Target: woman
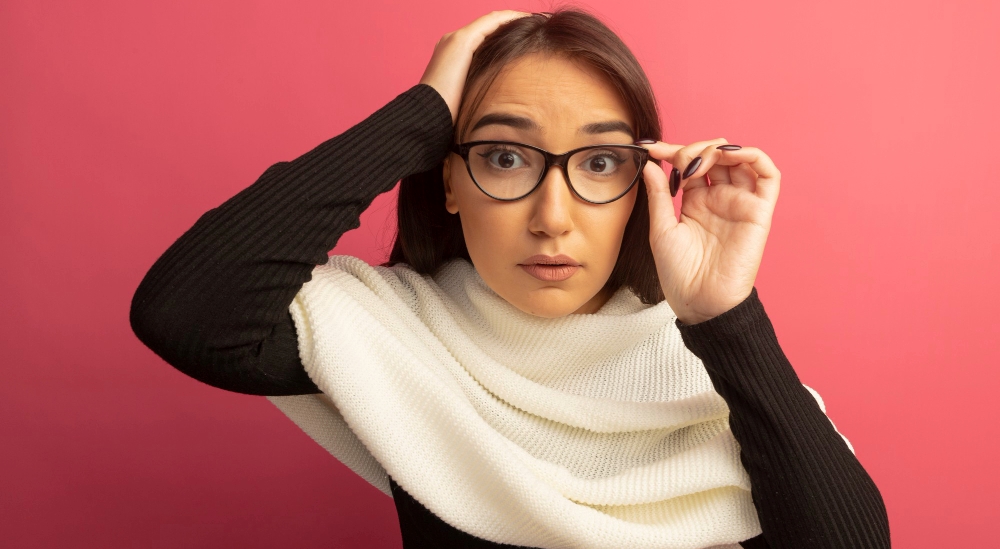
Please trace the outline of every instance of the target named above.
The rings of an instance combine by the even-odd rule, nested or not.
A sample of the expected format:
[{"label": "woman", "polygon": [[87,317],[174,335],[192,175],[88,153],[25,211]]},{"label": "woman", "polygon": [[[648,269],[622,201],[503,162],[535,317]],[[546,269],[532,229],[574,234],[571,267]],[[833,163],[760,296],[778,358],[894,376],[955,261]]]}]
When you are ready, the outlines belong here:
[{"label": "woman", "polygon": [[[802,385],[783,354],[753,286],[778,193],[780,173],[764,152],[717,139],[683,145],[662,143],[655,100],[642,70],[624,44],[598,20],[578,10],[551,13],[493,12],[440,39],[421,81],[365,120],[293,161],[273,164],[253,185],[204,215],[157,260],[136,291],[131,312],[132,329],[143,342],[180,371],[215,387],[267,397],[335,456],[395,499],[405,547],[889,547],[888,523],[880,494],[810,389]],[[388,263],[374,268],[353,257],[326,255],[375,197],[400,181],[397,239]],[[681,220],[675,217],[671,197],[681,190]],[[659,166],[662,160],[674,166],[668,177]]]}]

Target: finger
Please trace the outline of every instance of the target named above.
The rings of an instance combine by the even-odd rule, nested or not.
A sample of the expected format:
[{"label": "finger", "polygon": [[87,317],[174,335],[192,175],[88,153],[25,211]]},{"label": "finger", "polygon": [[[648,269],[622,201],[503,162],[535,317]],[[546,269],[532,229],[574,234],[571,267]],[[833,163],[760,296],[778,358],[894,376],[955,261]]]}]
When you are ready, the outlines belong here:
[{"label": "finger", "polygon": [[[648,149],[650,157],[667,161],[678,171],[678,179],[681,173],[700,152],[710,145],[725,143],[725,139],[720,139],[696,142],[688,145],[672,144],[659,141],[651,144],[636,143]],[[693,180],[681,180],[679,188],[690,189],[708,186],[703,176]]]},{"label": "finger", "polygon": [[683,178],[683,170],[684,166],[683,165],[677,169],[681,172],[679,176],[680,180],[678,191],[690,191],[699,188],[707,188],[710,184],[705,176],[695,177]]},{"label": "finger", "polygon": [[[710,168],[707,173],[711,186],[724,185],[731,185],[739,189],[753,192],[756,175],[745,164],[741,164],[734,166],[729,166],[727,161],[723,160],[724,153],[728,150],[737,150],[741,148],[739,145],[729,144],[723,145],[716,145],[715,148],[718,152],[718,156]],[[746,172],[750,172],[749,177]]]},{"label": "finger", "polygon": [[660,141],[657,141],[653,143],[643,143],[637,142],[635,143],[647,149],[650,157],[655,159],[664,160],[672,164],[672,160],[677,151],[678,151],[685,146],[682,144],[673,144]]},{"label": "finger", "polygon": [[741,146],[733,144],[727,144],[714,147],[719,151],[719,155],[709,172],[709,177],[712,185],[721,184],[729,184],[739,189],[754,192],[757,175],[748,165],[742,163],[734,164],[734,159],[724,156],[728,152],[734,150],[741,150]]},{"label": "finger", "polygon": [[[779,192],[781,174],[768,155],[756,147],[744,147],[735,151],[726,151],[719,162],[731,165],[746,164],[756,175],[754,193],[759,197],[766,200],[772,204],[776,203]],[[743,175],[749,175],[744,170]]]},{"label": "finger", "polygon": [[684,147],[674,155],[674,166],[681,171],[681,177],[680,188],[686,191],[701,187],[708,187],[708,181],[705,176],[721,155],[719,150],[715,148],[715,145],[728,143],[723,137],[713,140],[696,142]]},{"label": "finger", "polygon": [[674,209],[673,200],[669,190],[668,178],[661,167],[654,162],[647,162],[643,169],[642,176],[643,183],[646,188],[650,219],[650,227],[651,233],[672,228],[678,223]]},{"label": "finger", "polygon": [[731,179],[733,186],[755,193],[756,185],[757,175],[750,166],[744,163],[737,164],[739,165],[729,167]]},{"label": "finger", "polygon": [[[705,147],[714,143],[716,144],[725,143],[725,139],[721,138],[716,140],[695,142],[687,145],[681,144],[675,144],[659,141],[652,143],[635,143],[645,148],[649,151],[650,157],[666,161],[677,167],[677,162],[673,161],[678,152],[686,148],[693,148],[697,150],[701,150]],[[689,154],[688,161],[698,154]],[[683,169],[682,165],[679,169]]]},{"label": "finger", "polygon": [[[721,155],[721,151],[715,146],[728,143],[723,137],[712,140],[695,142],[680,149],[674,156],[675,162],[671,162],[681,171],[682,179],[691,179],[702,178],[716,162]],[[695,169],[694,163],[696,158],[702,158]]]},{"label": "finger", "polygon": [[730,170],[733,169],[727,166],[716,163],[711,166],[706,174],[711,186],[728,184],[732,184]]}]

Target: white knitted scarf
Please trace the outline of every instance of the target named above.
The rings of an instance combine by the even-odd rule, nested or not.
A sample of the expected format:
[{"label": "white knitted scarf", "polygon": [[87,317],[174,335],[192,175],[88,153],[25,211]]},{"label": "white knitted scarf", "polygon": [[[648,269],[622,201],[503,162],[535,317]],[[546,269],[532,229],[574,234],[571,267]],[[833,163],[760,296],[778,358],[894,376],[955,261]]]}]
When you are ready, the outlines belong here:
[{"label": "white knitted scarf", "polygon": [[547,319],[522,312],[490,289],[467,260],[451,260],[432,278],[401,264],[393,267],[372,266],[352,256],[332,256],[326,264],[317,266],[290,306],[304,368],[324,394],[266,397],[334,457],[389,495],[389,475],[420,503],[454,527],[490,541],[544,548],[673,548],[740,547],[735,543],[762,533],[737,445],[729,428],[726,402],[715,392],[702,362],[685,347],[666,301],[650,307],[623,287],[598,312]]}]

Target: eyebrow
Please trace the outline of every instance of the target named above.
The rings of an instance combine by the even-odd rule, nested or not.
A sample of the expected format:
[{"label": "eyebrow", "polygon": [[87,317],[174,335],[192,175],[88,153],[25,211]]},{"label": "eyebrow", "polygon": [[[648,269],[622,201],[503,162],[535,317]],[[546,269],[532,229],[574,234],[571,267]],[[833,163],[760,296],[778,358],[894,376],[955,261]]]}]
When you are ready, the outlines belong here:
[{"label": "eyebrow", "polygon": [[[506,113],[489,113],[480,118],[470,131],[474,131],[488,125],[502,125],[521,130],[532,131],[539,131],[540,127],[535,121],[529,118]],[[579,128],[578,132],[594,135],[613,132],[622,132],[628,134],[634,140],[635,136],[631,128],[626,122],[619,120],[610,120],[587,124]]]}]

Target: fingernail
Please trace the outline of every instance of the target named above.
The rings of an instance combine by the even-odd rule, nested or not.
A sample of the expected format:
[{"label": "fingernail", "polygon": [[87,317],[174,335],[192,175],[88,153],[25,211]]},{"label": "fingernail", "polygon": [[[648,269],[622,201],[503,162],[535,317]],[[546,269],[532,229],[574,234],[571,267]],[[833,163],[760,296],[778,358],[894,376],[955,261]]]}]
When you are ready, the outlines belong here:
[{"label": "fingernail", "polygon": [[656,139],[642,139],[634,142],[634,144],[638,145],[641,144],[652,144],[656,143]]},{"label": "fingernail", "polygon": [[669,181],[669,188],[671,196],[675,197],[678,191],[680,182],[679,172],[675,167],[671,171]]},{"label": "fingernail", "polygon": [[741,145],[731,144],[725,144],[727,145],[716,146],[717,149],[733,151],[731,150],[737,150],[741,149]]},{"label": "fingernail", "polygon": [[699,156],[692,160],[692,162],[688,165],[683,174],[683,180],[688,178],[698,169],[703,159]]}]

